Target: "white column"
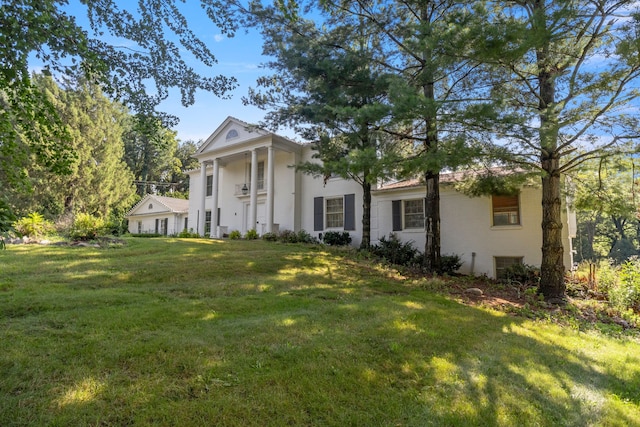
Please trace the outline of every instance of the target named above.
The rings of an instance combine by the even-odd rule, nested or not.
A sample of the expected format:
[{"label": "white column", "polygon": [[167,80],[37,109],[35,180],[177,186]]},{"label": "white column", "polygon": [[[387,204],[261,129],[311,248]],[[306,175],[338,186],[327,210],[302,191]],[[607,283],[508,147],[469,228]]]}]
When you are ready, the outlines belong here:
[{"label": "white column", "polygon": [[273,232],[274,212],[274,150],[272,146],[268,146],[267,171],[267,189],[266,212],[266,221],[267,225],[266,230],[267,233]]},{"label": "white column", "polygon": [[250,211],[249,226],[247,231],[255,228],[258,232],[256,223],[257,221],[257,183],[258,169],[257,152],[254,148],[251,153],[251,165],[250,200]]},{"label": "white column", "polygon": [[219,193],[218,189],[219,177],[219,159],[217,158],[213,161],[212,194],[212,201],[211,224],[211,234],[210,234],[212,238],[218,238],[218,230],[217,226],[218,222],[218,201]]},{"label": "white column", "polygon": [[206,168],[207,162],[202,160],[201,165],[201,192],[200,207],[198,215],[198,220],[197,231],[200,236],[204,236],[205,224],[205,213],[206,205],[205,207],[206,193],[206,186],[207,182],[206,173]]}]

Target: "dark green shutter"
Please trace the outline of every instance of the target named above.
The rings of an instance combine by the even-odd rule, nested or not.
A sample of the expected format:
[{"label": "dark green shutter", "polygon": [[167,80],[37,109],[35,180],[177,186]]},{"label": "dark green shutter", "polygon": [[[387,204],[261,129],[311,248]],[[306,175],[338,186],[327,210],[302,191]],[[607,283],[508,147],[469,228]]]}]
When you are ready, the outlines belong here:
[{"label": "dark green shutter", "polygon": [[355,194],[348,194],[344,196],[344,230],[352,231],[356,229],[355,224]]},{"label": "dark green shutter", "polygon": [[402,217],[401,200],[393,200],[392,203],[392,231],[402,231]]},{"label": "dark green shutter", "polygon": [[324,214],[323,209],[324,201],[323,197],[314,197],[314,231],[322,231],[324,228]]}]

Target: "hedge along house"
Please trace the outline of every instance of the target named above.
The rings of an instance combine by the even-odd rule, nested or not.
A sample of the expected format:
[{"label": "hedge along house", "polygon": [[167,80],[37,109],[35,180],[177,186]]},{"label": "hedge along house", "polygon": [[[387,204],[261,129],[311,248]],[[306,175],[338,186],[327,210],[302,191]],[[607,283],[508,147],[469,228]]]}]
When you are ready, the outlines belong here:
[{"label": "hedge along house", "polygon": [[[213,238],[222,238],[235,229],[244,234],[253,228],[261,235],[268,232],[305,230],[319,239],[328,231],[349,231],[354,246],[360,245],[362,234],[362,189],[357,183],[339,178],[324,179],[296,172],[294,165],[312,159],[312,148],[248,124],[229,116],[199,148],[194,157],[199,160],[201,167],[187,172],[190,177],[188,228]],[[510,197],[490,196],[471,198],[457,191],[453,184],[464,177],[459,173],[441,175],[441,238],[442,254],[458,254],[464,262],[459,272],[499,277],[506,267],[517,262],[539,266],[541,261],[542,230],[541,191],[538,187],[523,187],[517,195]],[[394,232],[403,242],[412,241],[416,248],[423,251],[426,237],[424,222],[424,184],[415,180],[379,184],[372,192],[371,221],[371,238],[373,245],[382,237]],[[566,211],[563,232],[565,244],[565,267],[572,266],[571,239],[575,230],[575,217]]]},{"label": "hedge along house", "polygon": [[175,235],[187,229],[188,223],[189,201],[187,200],[148,194],[130,210],[126,216],[128,223],[128,231],[133,234],[148,234]]}]

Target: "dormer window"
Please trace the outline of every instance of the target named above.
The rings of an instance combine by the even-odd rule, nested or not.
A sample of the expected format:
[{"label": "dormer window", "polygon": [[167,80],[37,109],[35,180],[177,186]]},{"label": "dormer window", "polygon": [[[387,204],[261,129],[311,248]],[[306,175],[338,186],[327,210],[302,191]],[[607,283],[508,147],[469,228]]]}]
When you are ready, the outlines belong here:
[{"label": "dormer window", "polygon": [[233,129],[232,129],[227,133],[226,137],[226,141],[227,140],[238,137],[238,133],[237,130]]}]

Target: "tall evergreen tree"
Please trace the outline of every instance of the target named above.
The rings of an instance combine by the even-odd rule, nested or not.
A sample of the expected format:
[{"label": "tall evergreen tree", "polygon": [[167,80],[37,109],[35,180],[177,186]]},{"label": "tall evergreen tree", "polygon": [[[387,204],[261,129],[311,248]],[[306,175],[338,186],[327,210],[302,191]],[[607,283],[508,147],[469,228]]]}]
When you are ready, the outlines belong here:
[{"label": "tall evergreen tree", "polygon": [[163,126],[160,120],[150,116],[138,115],[131,116],[123,137],[125,142],[125,160],[135,178],[138,193],[141,197],[147,194],[163,194],[169,192],[172,175],[180,170],[180,161],[175,157],[178,146],[177,133]]},{"label": "tall evergreen tree", "polygon": [[361,249],[370,247],[371,193],[372,185],[387,174],[391,146],[385,143],[388,137],[375,130],[388,120],[390,108],[386,98],[390,80],[373,61],[370,51],[377,42],[376,33],[357,21],[333,22],[330,15],[322,26],[316,25],[313,20],[304,20],[296,11],[254,5],[253,14],[254,21],[259,23],[265,39],[264,52],[275,59],[267,64],[275,73],[258,81],[260,90],[252,90],[247,101],[269,110],[266,115],[267,126],[274,128],[284,124],[291,126],[306,139],[313,142],[315,155],[322,163],[311,161],[298,165],[298,169],[311,174],[327,177],[334,175],[357,182],[363,190],[362,242]]},{"label": "tall evergreen tree", "polygon": [[442,168],[459,166],[470,162],[476,151],[469,148],[475,145],[474,134],[459,125],[469,107],[480,101],[485,101],[483,86],[473,84],[481,79],[481,69],[477,61],[466,56],[469,38],[466,28],[471,21],[477,20],[475,2],[425,1],[421,0],[358,0],[354,1],[328,0],[321,2],[334,18],[335,22],[354,20],[361,23],[377,34],[377,42],[370,61],[395,77],[389,91],[393,119],[380,128],[397,140],[412,141],[416,150],[403,164],[404,173],[420,174],[425,183],[425,225],[426,241],[424,253],[424,268],[434,273],[440,269],[440,209],[439,176]]},{"label": "tall evergreen tree", "polygon": [[579,0],[547,1],[543,0],[523,0],[514,2],[495,2],[489,12],[490,24],[476,29],[478,53],[481,60],[494,63],[494,103],[502,108],[501,122],[484,124],[499,130],[497,137],[509,150],[512,161],[537,168],[541,172],[542,192],[543,234],[540,291],[548,302],[563,303],[565,296],[561,209],[561,184],[563,175],[588,159],[596,158],[637,136],[637,117],[624,110],[638,97],[638,88],[632,84],[640,74],[639,27],[638,16],[633,13],[634,1]]},{"label": "tall evergreen tree", "polygon": [[[70,137],[70,146],[76,157],[69,167],[69,173],[62,175],[54,173],[37,162],[31,162],[26,169],[28,176],[32,183],[33,191],[27,194],[16,191],[12,192],[12,199],[22,212],[37,211],[54,216],[81,212],[106,217],[114,210],[121,211],[129,207],[133,200],[134,190],[132,183],[133,178],[123,159],[124,150],[122,138],[123,127],[127,114],[123,106],[111,101],[103,95],[99,87],[84,80],[70,81],[64,89],[47,76],[34,75],[33,82],[55,108],[57,116],[62,120]],[[12,187],[4,187],[4,191],[11,193]]]}]

